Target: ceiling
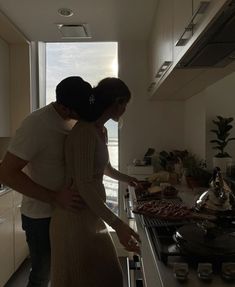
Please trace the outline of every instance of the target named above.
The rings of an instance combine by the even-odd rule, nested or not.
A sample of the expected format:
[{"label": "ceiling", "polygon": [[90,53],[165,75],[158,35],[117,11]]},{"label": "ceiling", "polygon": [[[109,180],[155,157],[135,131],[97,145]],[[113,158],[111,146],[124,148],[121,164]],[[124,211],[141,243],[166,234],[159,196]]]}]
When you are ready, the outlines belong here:
[{"label": "ceiling", "polygon": [[[68,0],[0,0],[0,9],[10,20],[25,36],[28,40],[33,41],[58,42],[65,41],[61,36],[56,24],[73,24],[88,23],[92,38],[89,41],[108,41],[141,40],[147,40],[149,35],[158,0]],[[72,10],[74,14],[70,17],[61,17],[57,11],[61,8],[68,8]]]}]

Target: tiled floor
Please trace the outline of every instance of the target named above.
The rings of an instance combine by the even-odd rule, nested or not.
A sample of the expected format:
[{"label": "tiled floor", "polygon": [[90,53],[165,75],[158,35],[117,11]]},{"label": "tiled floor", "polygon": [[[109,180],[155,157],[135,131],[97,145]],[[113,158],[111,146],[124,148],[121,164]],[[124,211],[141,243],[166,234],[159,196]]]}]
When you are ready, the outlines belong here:
[{"label": "tiled floor", "polygon": [[[28,259],[26,259],[17,271],[11,278],[4,287],[26,287],[28,276],[30,268],[30,260]],[[120,261],[123,268],[124,280],[124,286],[122,287],[127,287],[127,275],[126,264],[126,260],[123,256],[122,258],[121,256]]]}]

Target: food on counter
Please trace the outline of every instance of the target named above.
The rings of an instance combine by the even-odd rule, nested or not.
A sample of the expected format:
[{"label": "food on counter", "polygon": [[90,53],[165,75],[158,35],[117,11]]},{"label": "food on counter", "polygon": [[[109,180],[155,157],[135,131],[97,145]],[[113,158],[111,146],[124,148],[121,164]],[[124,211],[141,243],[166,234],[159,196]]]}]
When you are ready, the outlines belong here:
[{"label": "food on counter", "polygon": [[178,193],[178,190],[173,186],[168,183],[163,183],[165,184],[160,184],[160,186],[152,186],[147,188],[137,189],[135,190],[137,201],[144,200],[158,199],[168,198],[166,199],[172,198],[176,198]]},{"label": "food on counter", "polygon": [[162,191],[163,196],[170,197],[174,197],[178,194],[178,190],[173,186],[169,184],[170,185],[165,186],[159,185],[161,186],[153,186],[149,188],[148,187],[148,191],[150,194],[161,193]]},{"label": "food on counter", "polygon": [[170,185],[171,186],[166,186],[162,191],[164,196],[167,197],[173,197],[177,196],[178,192],[178,191],[174,186]]},{"label": "food on counter", "polygon": [[163,219],[170,220],[183,219],[192,215],[192,210],[187,207],[183,205],[180,203],[174,203],[164,200],[153,200],[145,202],[141,203],[138,203],[133,212],[156,217]]},{"label": "food on counter", "polygon": [[139,181],[139,182],[142,187],[142,189],[147,189],[151,186],[151,182],[150,182],[146,180],[141,180],[143,181]]},{"label": "food on counter", "polygon": [[170,172],[163,170],[155,173],[148,177],[147,180],[152,183],[152,186],[157,185],[161,184],[159,183],[164,183],[177,184],[178,180],[177,178],[177,174],[174,172]]},{"label": "food on counter", "polygon": [[168,182],[170,177],[170,173],[167,171],[160,171],[156,173],[155,173],[148,177],[148,181],[152,182],[152,183],[157,181],[162,182]]},{"label": "food on counter", "polygon": [[149,188],[148,187],[148,192],[152,194],[154,193],[158,193],[162,191],[162,188],[159,186],[153,186]]}]

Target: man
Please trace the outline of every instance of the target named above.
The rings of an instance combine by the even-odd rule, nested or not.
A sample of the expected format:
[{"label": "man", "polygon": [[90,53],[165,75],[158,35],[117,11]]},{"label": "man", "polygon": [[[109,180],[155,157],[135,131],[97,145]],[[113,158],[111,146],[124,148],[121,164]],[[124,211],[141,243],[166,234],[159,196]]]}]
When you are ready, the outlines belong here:
[{"label": "man", "polygon": [[52,206],[54,204],[58,204],[65,208],[73,210],[79,208],[80,204],[79,197],[68,188],[61,189],[64,183],[64,142],[67,135],[76,122],[78,115],[72,110],[77,104],[77,100],[80,95],[89,97],[92,91],[91,85],[79,77],[68,77],[60,82],[56,88],[56,102],[50,104],[30,114],[22,123],[19,129],[17,130],[0,167],[0,181],[11,187],[24,195],[21,208],[22,218],[22,226],[25,231],[30,253],[32,266],[27,287],[44,287],[48,286],[50,274],[50,251],[49,228]]}]

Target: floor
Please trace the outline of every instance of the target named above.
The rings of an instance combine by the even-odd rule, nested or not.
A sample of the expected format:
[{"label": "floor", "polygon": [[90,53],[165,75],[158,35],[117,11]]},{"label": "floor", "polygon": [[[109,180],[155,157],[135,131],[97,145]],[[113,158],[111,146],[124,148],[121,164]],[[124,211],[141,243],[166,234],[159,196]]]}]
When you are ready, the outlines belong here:
[{"label": "floor", "polygon": [[[4,287],[26,287],[27,281],[28,276],[30,268],[30,260],[28,259],[26,259],[20,267],[10,279]],[[121,256],[120,261],[123,269],[124,279],[124,283],[123,287],[128,287],[127,281],[127,279],[126,258],[122,257]]]},{"label": "floor", "polygon": [[28,259],[26,259],[19,268],[10,279],[4,287],[26,287],[28,275],[30,270],[30,260]]}]

